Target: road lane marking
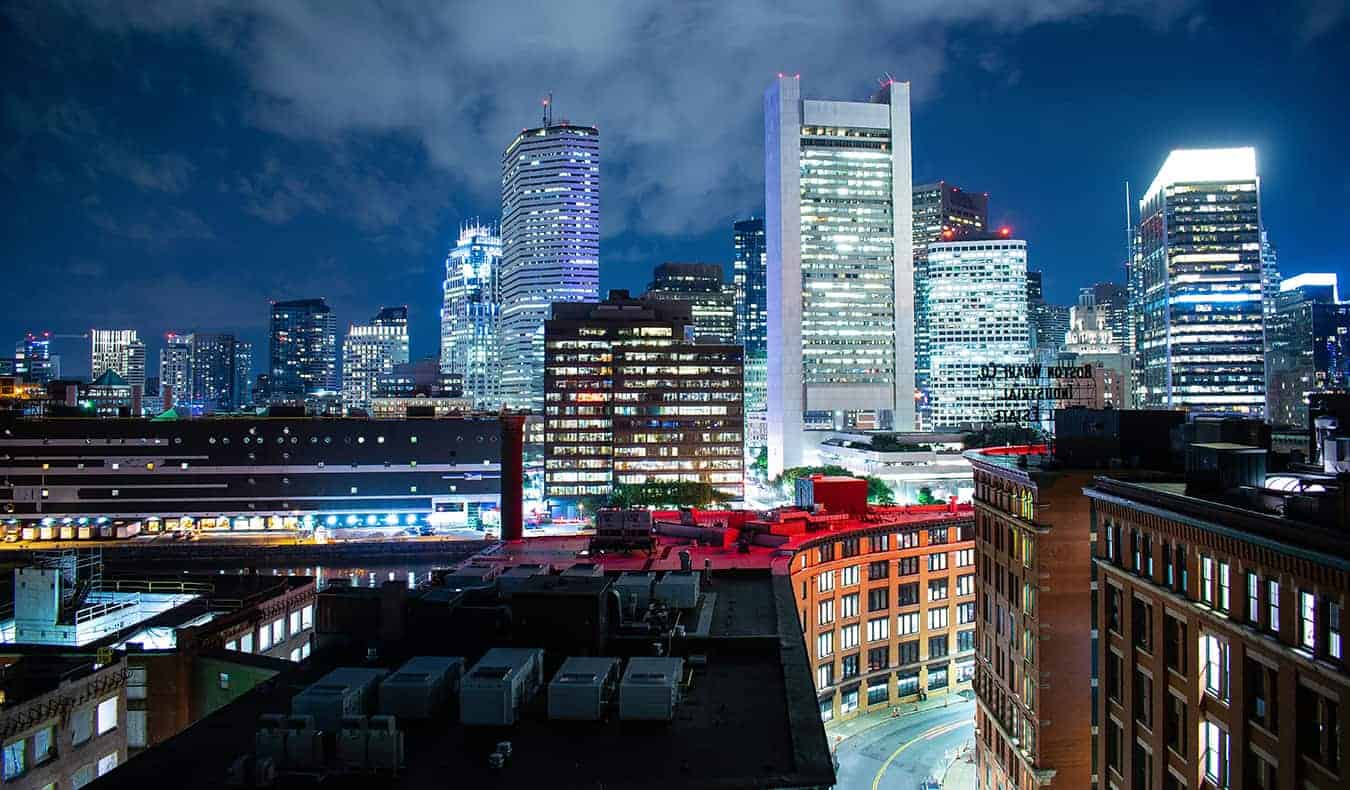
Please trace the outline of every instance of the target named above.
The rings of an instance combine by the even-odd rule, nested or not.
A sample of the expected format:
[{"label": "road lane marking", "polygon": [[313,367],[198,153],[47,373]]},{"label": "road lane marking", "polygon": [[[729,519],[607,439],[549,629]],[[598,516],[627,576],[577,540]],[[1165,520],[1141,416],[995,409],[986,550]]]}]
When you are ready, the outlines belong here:
[{"label": "road lane marking", "polygon": [[872,790],[878,790],[883,775],[897,757],[908,748],[918,742],[942,735],[970,724],[970,722],[965,720],[958,721],[936,726],[922,733],[898,747],[884,762],[876,774],[872,786]]}]

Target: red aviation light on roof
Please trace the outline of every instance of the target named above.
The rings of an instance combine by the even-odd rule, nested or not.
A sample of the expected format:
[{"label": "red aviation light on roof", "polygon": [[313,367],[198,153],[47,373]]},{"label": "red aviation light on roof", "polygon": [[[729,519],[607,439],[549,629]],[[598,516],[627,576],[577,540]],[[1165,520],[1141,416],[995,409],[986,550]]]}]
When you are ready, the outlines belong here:
[{"label": "red aviation light on roof", "polygon": [[1010,237],[1012,230],[1009,226],[1002,226],[999,230],[999,234],[1003,237]]},{"label": "red aviation light on roof", "polygon": [[941,236],[945,239],[952,239],[954,236],[954,231],[950,228],[943,228]]}]

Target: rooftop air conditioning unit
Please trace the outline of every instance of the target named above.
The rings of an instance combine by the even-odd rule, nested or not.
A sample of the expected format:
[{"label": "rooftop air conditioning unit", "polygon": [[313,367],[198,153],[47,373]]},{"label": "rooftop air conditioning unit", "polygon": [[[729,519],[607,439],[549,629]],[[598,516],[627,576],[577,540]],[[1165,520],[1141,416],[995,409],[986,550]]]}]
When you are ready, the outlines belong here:
[{"label": "rooftop air conditioning unit", "polygon": [[568,657],[558,671],[548,686],[548,710],[550,719],[596,721],[602,718],[616,688],[619,671],[619,662],[618,658],[592,657]]},{"label": "rooftop air conditioning unit", "polygon": [[383,773],[394,773],[402,766],[404,754],[404,734],[397,729],[394,716],[376,715],[369,718],[369,728],[367,732],[367,745],[368,765],[371,770]]}]

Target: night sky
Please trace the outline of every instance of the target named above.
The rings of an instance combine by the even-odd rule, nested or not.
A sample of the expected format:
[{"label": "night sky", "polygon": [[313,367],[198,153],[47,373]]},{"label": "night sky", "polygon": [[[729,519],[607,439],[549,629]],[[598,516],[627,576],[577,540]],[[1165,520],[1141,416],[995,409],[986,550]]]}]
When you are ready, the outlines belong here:
[{"label": "night sky", "polygon": [[[805,97],[865,99],[886,75],[912,82],[914,176],[991,193],[991,217],[1028,240],[1031,266],[1044,269],[1047,297],[1068,304],[1081,284],[1124,277],[1124,180],[1140,194],[1172,147],[1254,145],[1258,151],[1265,222],[1285,273],[1350,270],[1350,2],[1308,0],[1283,4],[1068,0],[914,0],[887,2],[798,0],[402,3],[176,0],[172,3],[41,1],[0,3],[0,257],[6,297],[0,316],[0,356],[28,328],[76,334],[95,326],[140,329],[157,372],[158,338],[166,331],[225,330],[255,342],[255,369],[264,367],[268,299],[325,296],[341,323],[368,320],[383,303],[410,305],[414,357],[436,354],[443,257],[464,219],[497,220],[501,151],[518,130],[539,123],[541,95],[553,91],[558,116],[600,126],[602,150],[602,287],[645,288],[653,265],[664,260],[730,261],[732,221],[763,212],[762,94],[777,72],[800,73]],[[88,343],[68,339],[55,344],[67,375],[87,375]]]}]

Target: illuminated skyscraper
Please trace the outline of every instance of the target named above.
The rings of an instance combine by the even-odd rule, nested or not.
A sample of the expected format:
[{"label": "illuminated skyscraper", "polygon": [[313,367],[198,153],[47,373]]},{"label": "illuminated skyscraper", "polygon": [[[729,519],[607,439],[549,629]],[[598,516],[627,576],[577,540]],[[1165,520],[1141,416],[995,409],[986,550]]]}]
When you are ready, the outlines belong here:
[{"label": "illuminated skyscraper", "polygon": [[93,329],[91,333],[91,380],[96,379],[108,370],[114,370],[131,388],[138,388],[143,395],[146,377],[145,362],[145,346],[138,338],[137,330],[109,330]]},{"label": "illuminated skyscraper", "polygon": [[502,259],[500,279],[499,345],[501,356],[501,396],[506,406],[543,412],[544,325],[553,303],[594,301],[598,298],[600,201],[599,136],[596,128],[554,122],[546,116],[544,126],[522,131],[505,149],[502,160]]},{"label": "illuminated skyscraper", "polygon": [[1129,300],[1127,286],[1118,283],[1102,282],[1093,285],[1090,290],[1096,310],[1105,313],[1106,324],[1112,334],[1112,342],[1120,346],[1123,351],[1129,352]]},{"label": "illuminated skyscraper", "polygon": [[409,362],[408,310],[406,306],[382,308],[369,324],[350,324],[343,348],[343,406],[348,409],[356,408],[368,409],[380,376],[392,373],[395,366]]},{"label": "illuminated skyscraper", "polygon": [[55,378],[55,368],[50,352],[51,332],[38,333],[28,332],[23,339],[16,344],[15,360],[16,372],[28,383],[44,384]]},{"label": "illuminated skyscraper", "polygon": [[768,474],[775,475],[806,460],[806,429],[886,427],[908,431],[915,425],[914,304],[909,83],[887,82],[870,103],[802,100],[798,78],[789,76],[772,83],[765,96],[766,237],[768,284]]},{"label": "illuminated skyscraper", "polygon": [[1032,360],[1027,291],[1027,250],[1026,241],[975,233],[961,240],[929,244],[928,251],[928,287],[930,311],[930,379],[933,428],[942,429],[1031,421],[1026,413],[1034,395],[1015,401],[1004,396],[1008,387],[1039,387],[1039,377],[990,376],[989,371],[1028,366]]},{"label": "illuminated skyscraper", "polygon": [[191,402],[206,413],[231,412],[237,407],[236,390],[236,340],[232,334],[209,333],[194,333],[191,337]]},{"label": "illuminated skyscraper", "polygon": [[942,180],[913,187],[913,221],[915,369],[916,387],[920,396],[916,403],[918,427],[926,429],[930,424],[929,384],[928,380],[930,331],[928,321],[927,248],[930,243],[955,240],[968,233],[984,231],[988,225],[988,194],[965,191]]},{"label": "illuminated skyscraper", "polygon": [[666,262],[655,267],[652,281],[641,299],[645,301],[682,301],[688,303],[692,312],[694,341],[701,343],[732,344],[735,337],[735,292],[733,286],[725,282],[725,274],[721,265],[714,263],[678,263]]},{"label": "illuminated skyscraper", "polygon": [[1320,392],[1344,392],[1350,389],[1350,304],[1339,303],[1337,276],[1331,273],[1306,273],[1283,281],[1274,302],[1274,308],[1267,327],[1268,366],[1267,417],[1270,424],[1308,429],[1309,424],[1309,395]]},{"label": "illuminated skyscraper", "polygon": [[1259,188],[1255,150],[1251,148],[1175,150],[1170,154],[1140,202],[1141,334],[1140,407],[1262,415],[1266,403],[1263,328],[1263,266]]},{"label": "illuminated skyscraper", "polygon": [[252,406],[253,402],[253,348],[251,342],[243,341],[236,341],[234,369],[235,378],[234,385],[234,403],[236,408],[247,408]]},{"label": "illuminated skyscraper", "polygon": [[271,330],[269,336],[269,352],[268,395],[271,402],[290,403],[303,402],[308,395],[336,392],[338,383],[337,342],[335,317],[323,298],[272,303],[271,308]]},{"label": "illuminated skyscraper", "polygon": [[764,219],[750,219],[736,222],[733,227],[733,284],[735,288],[736,342],[742,344],[745,350],[745,406],[747,414],[764,412],[767,407],[767,261]]},{"label": "illuminated skyscraper", "polygon": [[500,355],[498,330],[499,310],[499,278],[502,249],[501,239],[494,229],[474,221],[461,227],[457,243],[446,257],[441,318],[441,343],[440,366],[442,374],[458,377],[465,397],[471,399],[477,409],[496,409],[500,404]]},{"label": "illuminated skyscraper", "polygon": [[[168,386],[171,391],[172,405],[186,405],[192,400],[192,347],[193,335],[187,334],[170,333],[165,336],[165,341],[159,355],[159,379],[161,387]],[[157,403],[161,393],[156,392],[146,394]]]}]

